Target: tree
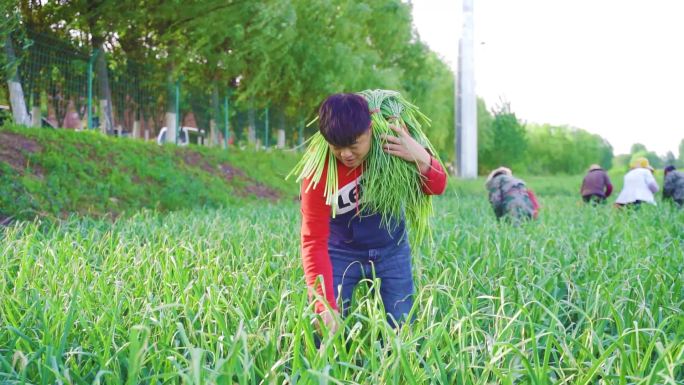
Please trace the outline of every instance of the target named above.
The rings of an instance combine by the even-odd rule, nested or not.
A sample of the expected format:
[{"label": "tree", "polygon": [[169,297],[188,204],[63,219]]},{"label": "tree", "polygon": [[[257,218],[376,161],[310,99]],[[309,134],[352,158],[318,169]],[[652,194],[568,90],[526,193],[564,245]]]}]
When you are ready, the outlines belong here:
[{"label": "tree", "polygon": [[0,41],[3,45],[3,59],[0,59],[0,67],[7,82],[9,94],[14,120],[17,124],[29,125],[30,121],[25,102],[24,93],[19,76],[18,69],[18,59],[15,53],[12,34],[19,28],[20,21],[20,17],[17,7],[4,0],[0,4],[0,14],[3,18],[2,24],[0,24]]},{"label": "tree", "polygon": [[483,153],[479,155],[479,159],[483,160],[482,170],[486,172],[499,166],[504,165],[511,167],[518,168],[525,158],[525,153],[527,146],[526,132],[524,127],[510,108],[510,103],[502,101],[500,105],[495,108],[492,113],[493,117],[491,124],[491,133],[483,135],[490,144],[483,148]]},{"label": "tree", "polygon": [[629,164],[631,159],[631,155],[629,154],[622,154],[615,156],[613,159],[613,167],[616,169],[622,170],[623,171],[629,169]]},{"label": "tree", "polygon": [[352,92],[370,88],[396,89],[422,109],[432,120],[432,126],[425,129],[441,155],[448,156],[453,153],[453,74],[449,67],[420,40],[412,25],[410,2],[399,0],[318,0],[296,1],[269,0],[259,1],[187,0],[180,3],[161,0],[120,0],[113,3],[101,0],[47,1],[21,0],[22,10],[34,29],[59,33],[62,38],[80,47],[87,46],[107,52],[106,62],[98,59],[96,67],[102,98],[109,101],[107,87],[117,104],[121,98],[117,77],[134,62],[145,69],[144,87],[153,95],[154,110],[158,117],[173,110],[173,95],[166,95],[166,86],[182,77],[181,89],[192,93],[193,99],[207,99],[194,105],[208,104],[204,111],[217,110],[218,98],[232,89],[232,102],[239,107],[270,107],[272,111],[282,111],[281,125],[297,125],[314,117],[318,105],[323,98],[334,92]]},{"label": "tree", "polygon": [[107,54],[111,45],[110,41],[121,28],[122,22],[122,13],[114,3],[103,0],[81,0],[61,7],[56,11],[67,26],[74,27],[87,33],[91,52],[98,52],[95,63],[95,71],[97,79],[97,87],[102,117],[101,126],[104,133],[111,133],[114,129],[114,123],[112,111],[112,97],[107,60]]},{"label": "tree", "polygon": [[562,126],[531,125],[528,131],[529,143],[528,149],[527,166],[529,172],[545,174],[554,174],[558,173],[573,174],[583,173],[592,163],[597,163],[607,170],[613,166],[613,149],[609,142],[599,136],[577,128]]},{"label": "tree", "polygon": [[492,123],[494,119],[492,115],[488,110],[485,102],[482,98],[477,98],[477,118],[478,152],[478,173],[482,175],[486,174],[497,166],[493,166],[487,157],[493,151],[494,139],[492,129]]},{"label": "tree", "polygon": [[663,167],[663,161],[655,152],[646,150],[644,151],[640,151],[635,153],[631,155],[630,165],[638,158],[646,158],[649,162],[650,166],[655,168],[659,168]]},{"label": "tree", "polygon": [[648,159],[650,165],[655,168],[659,168],[663,167],[664,159],[660,157],[657,153],[648,150],[644,144],[636,143],[632,145],[630,152],[631,156],[630,161],[630,165],[636,158],[643,157]]},{"label": "tree", "polygon": [[424,130],[437,150],[444,160],[452,157],[454,152],[454,75],[451,69],[423,44],[416,41],[405,50],[399,67],[405,69],[404,75],[401,79],[401,89],[410,101],[420,107],[421,111],[432,119],[430,127],[424,127]]},{"label": "tree", "polygon": [[673,165],[677,164],[677,159],[672,151],[668,151],[666,155],[663,159],[663,162],[665,166],[669,165]]},{"label": "tree", "polygon": [[630,154],[635,154],[641,152],[647,152],[647,150],[646,146],[640,143],[636,143],[632,145],[630,149]]}]

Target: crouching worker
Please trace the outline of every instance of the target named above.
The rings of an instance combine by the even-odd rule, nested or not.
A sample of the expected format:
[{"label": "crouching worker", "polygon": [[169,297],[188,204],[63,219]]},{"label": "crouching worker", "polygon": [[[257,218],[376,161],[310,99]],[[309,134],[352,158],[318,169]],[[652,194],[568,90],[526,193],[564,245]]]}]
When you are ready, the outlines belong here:
[{"label": "crouching worker", "polygon": [[636,158],[632,163],[630,171],[625,174],[624,179],[623,187],[615,202],[615,206],[619,208],[626,207],[638,208],[643,203],[647,203],[651,205],[656,205],[655,194],[659,188],[653,174],[650,170],[650,165],[648,159],[644,157]]},{"label": "crouching worker", "polygon": [[[315,308],[330,331],[338,329],[339,310],[347,311],[355,286],[364,279],[380,278],[379,290],[389,322],[394,326],[401,324],[412,308],[414,291],[411,256],[404,215],[400,215],[388,226],[379,212],[370,212],[366,203],[372,200],[370,188],[372,182],[382,178],[379,184],[388,184],[393,176],[386,163],[372,162],[378,156],[395,157],[410,163],[407,170],[415,175],[418,188],[417,195],[440,195],[445,189],[447,177],[441,164],[401,126],[389,126],[393,134],[377,136],[371,114],[380,113],[379,109],[370,110],[368,101],[360,94],[335,94],[328,97],[319,108],[319,131],[323,138],[313,137],[306,152],[326,160],[316,162],[320,167],[320,173],[311,171],[308,175],[301,172],[301,242],[304,273],[307,284],[317,296]],[[310,166],[304,166],[301,170],[314,170],[312,161]],[[327,176],[333,174],[333,185]]]},{"label": "crouching worker", "polygon": [[677,206],[680,208],[684,207],[684,173],[677,171],[675,167],[670,165],[664,169],[664,178],[663,197],[665,201],[670,200]]},{"label": "crouching worker", "polygon": [[497,219],[504,219],[516,224],[529,219],[537,218],[539,206],[535,195],[532,190],[528,189],[522,180],[513,177],[511,170],[505,167],[500,167],[491,172],[488,177],[486,183],[486,187],[489,193],[489,199]]},{"label": "crouching worker", "polygon": [[605,171],[597,164],[592,164],[583,180],[581,188],[581,194],[585,203],[605,203],[607,197],[611,195],[613,188],[610,179]]}]

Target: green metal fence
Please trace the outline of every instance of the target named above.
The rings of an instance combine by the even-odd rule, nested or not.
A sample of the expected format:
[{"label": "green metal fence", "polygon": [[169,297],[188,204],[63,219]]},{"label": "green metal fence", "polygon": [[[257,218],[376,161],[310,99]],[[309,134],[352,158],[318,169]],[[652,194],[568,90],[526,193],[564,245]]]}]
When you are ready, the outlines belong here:
[{"label": "green metal fence", "polygon": [[[237,92],[232,88],[221,84],[191,85],[180,76],[176,79],[161,81],[153,75],[152,70],[139,63],[119,57],[114,58],[111,53],[95,50],[47,34],[26,31],[31,43],[21,56],[21,62],[18,69],[26,103],[34,125],[49,126],[63,128],[100,130],[108,134],[154,139],[166,124],[166,112],[172,112],[176,117],[176,126],[196,127],[205,133],[205,138],[199,142],[227,147],[231,144],[246,146],[258,144],[262,147],[272,147],[278,143],[278,129],[286,131],[284,146],[291,147],[301,144],[303,140],[303,121],[288,125],[280,108],[272,106],[257,108],[246,103],[235,103]],[[106,100],[97,66],[101,57],[105,60],[108,88],[111,95],[111,124],[107,124],[107,105],[101,101]]]}]

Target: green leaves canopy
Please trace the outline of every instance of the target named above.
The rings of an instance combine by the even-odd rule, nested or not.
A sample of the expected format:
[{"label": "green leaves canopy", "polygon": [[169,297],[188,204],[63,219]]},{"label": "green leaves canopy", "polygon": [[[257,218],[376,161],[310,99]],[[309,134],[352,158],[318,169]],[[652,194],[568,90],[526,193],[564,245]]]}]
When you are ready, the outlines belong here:
[{"label": "green leaves canopy", "polygon": [[420,41],[412,25],[411,4],[400,0],[363,1],[349,0],[269,0],[259,1],[237,0],[197,0],[175,1],[151,0],[122,0],[115,2],[77,0],[50,2],[49,7],[33,1],[21,2],[22,18],[32,21],[30,26],[85,45],[96,46],[97,40],[104,39],[110,64],[134,62],[153,72],[147,81],[163,85],[170,79],[182,78],[184,87],[203,90],[234,88],[233,94],[238,103],[248,103],[255,108],[271,106],[283,111],[288,127],[314,117],[318,103],[331,93],[373,88],[397,89],[433,119],[433,126],[427,134],[435,139],[436,150],[443,155],[452,154],[453,130],[453,76],[451,70]]}]

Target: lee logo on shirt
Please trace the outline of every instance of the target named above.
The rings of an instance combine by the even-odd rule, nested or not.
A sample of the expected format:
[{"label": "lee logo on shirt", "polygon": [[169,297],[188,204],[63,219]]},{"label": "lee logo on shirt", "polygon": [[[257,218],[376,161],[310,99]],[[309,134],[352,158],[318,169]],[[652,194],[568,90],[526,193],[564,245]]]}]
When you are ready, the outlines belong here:
[{"label": "lee logo on shirt", "polygon": [[353,181],[342,187],[338,191],[336,213],[338,215],[344,214],[351,211],[356,209],[357,203],[357,198],[360,199],[362,190],[359,182],[360,178],[356,179],[358,180]]}]

